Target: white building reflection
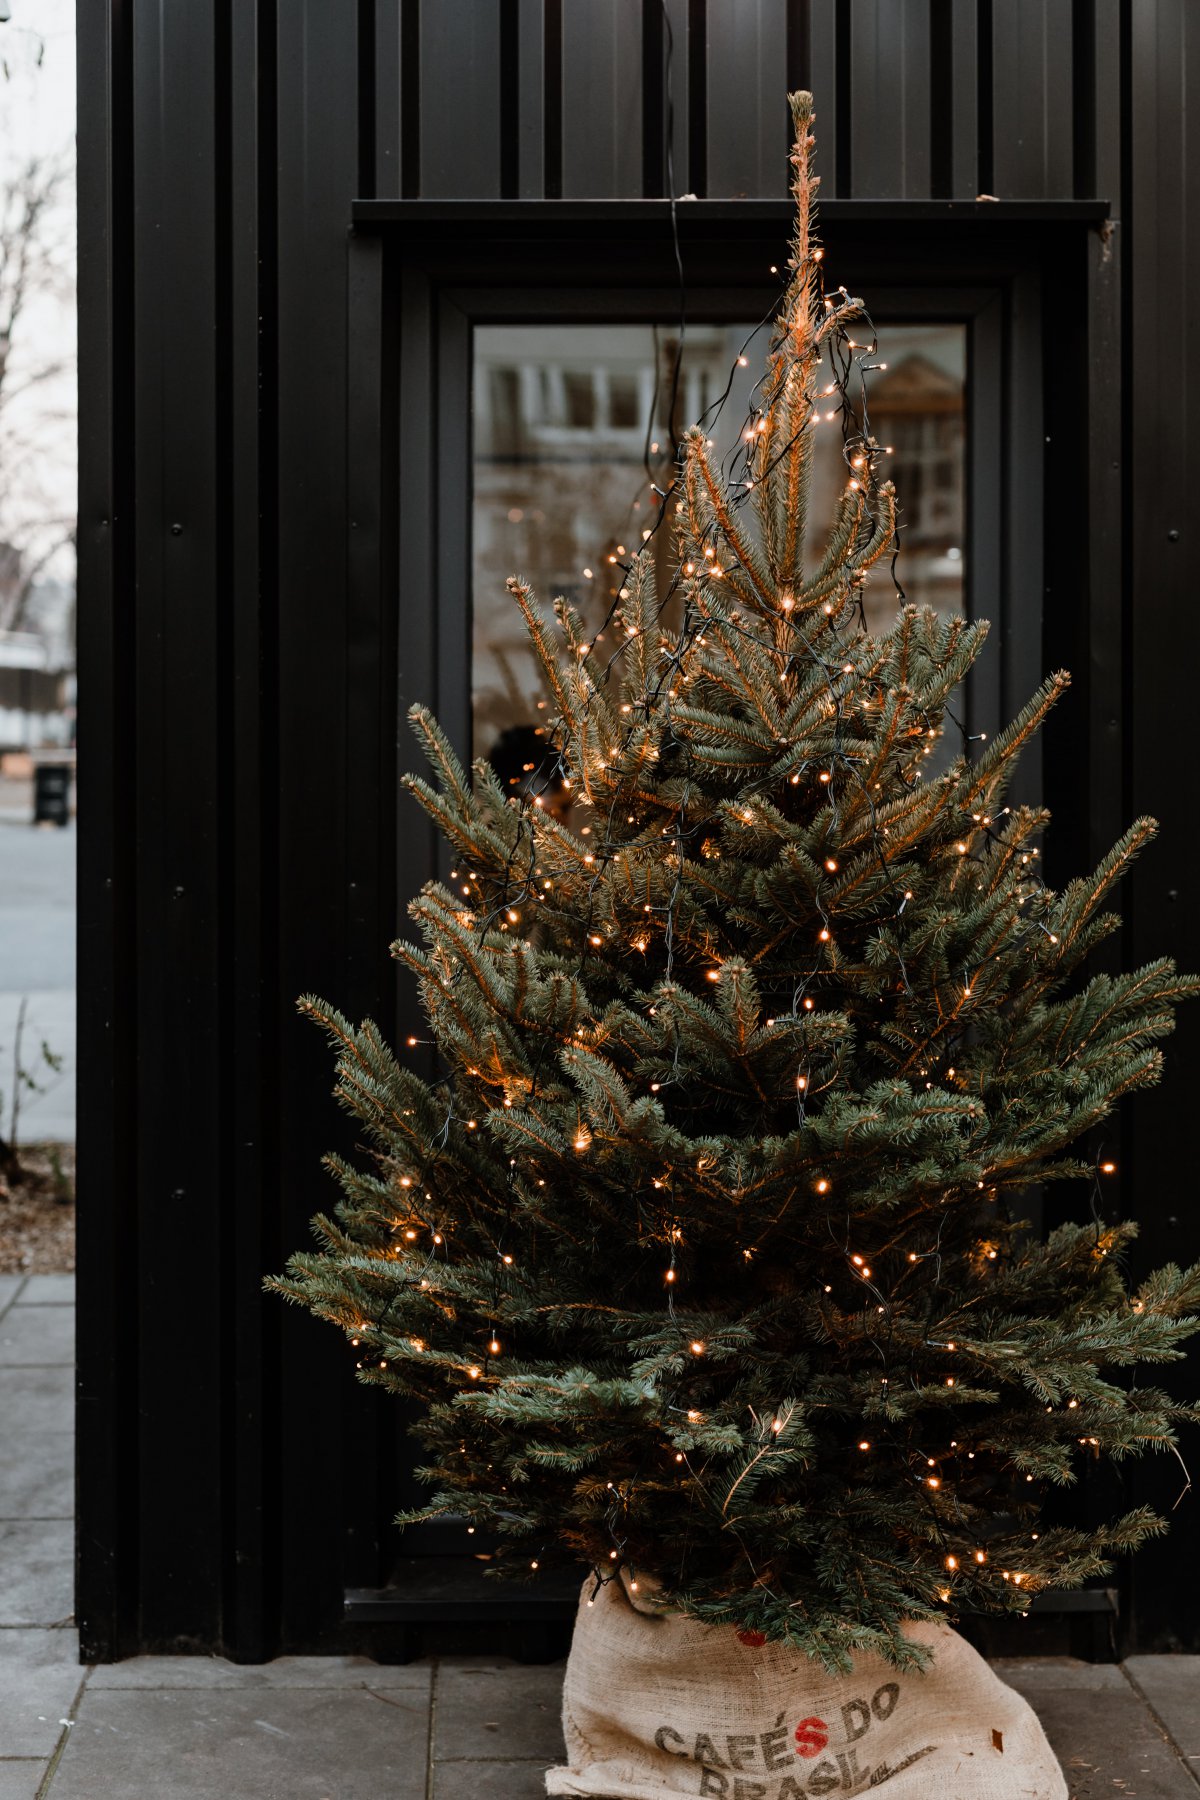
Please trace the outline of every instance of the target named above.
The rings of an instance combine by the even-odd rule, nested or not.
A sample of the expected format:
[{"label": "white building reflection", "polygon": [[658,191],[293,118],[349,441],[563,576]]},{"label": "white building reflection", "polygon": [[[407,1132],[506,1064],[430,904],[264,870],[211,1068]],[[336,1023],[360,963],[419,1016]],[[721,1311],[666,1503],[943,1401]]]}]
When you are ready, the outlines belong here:
[{"label": "white building reflection", "polygon": [[[517,613],[503,583],[511,572],[528,579],[546,605],[559,593],[576,602],[593,629],[601,626],[619,586],[612,557],[626,560],[658,520],[660,503],[647,477],[646,458],[658,474],[663,453],[684,427],[704,416],[734,380],[719,417],[708,426],[718,454],[733,458],[766,350],[762,333],[747,347],[751,326],[689,325],[676,383],[676,336],[671,329],[626,325],[478,327],[474,345],[473,678],[475,754],[487,754],[507,727],[543,725],[548,709]],[[953,612],[963,607],[965,329],[960,325],[880,326],[878,359],[888,365],[869,377],[870,428],[879,443],[890,447],[889,473],[897,484],[903,530],[896,574],[909,600]],[[817,530],[831,514],[845,474],[837,422],[821,435],[809,510]],[[867,590],[869,628],[883,629],[895,612],[895,590],[884,571]],[[668,581],[672,561],[668,519],[655,537],[655,558]]]}]

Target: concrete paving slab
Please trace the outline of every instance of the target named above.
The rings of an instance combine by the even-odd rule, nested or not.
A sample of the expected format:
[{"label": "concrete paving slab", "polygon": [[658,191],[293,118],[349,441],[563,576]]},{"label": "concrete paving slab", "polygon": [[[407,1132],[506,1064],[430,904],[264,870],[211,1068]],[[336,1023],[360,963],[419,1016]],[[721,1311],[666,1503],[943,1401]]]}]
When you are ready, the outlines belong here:
[{"label": "concrete paving slab", "polygon": [[237,1664],[218,1657],[144,1656],[95,1667],[89,1686],[98,1690],[163,1689],[237,1689],[247,1691],[307,1688],[402,1690],[429,1701],[432,1673],[429,1663],[382,1665],[364,1656],[327,1657],[307,1656],[282,1657],[265,1664]]},{"label": "concrete paving slab", "polygon": [[426,1800],[427,1705],[421,1692],[392,1691],[383,1699],[357,1691],[297,1689],[241,1693],[214,1689],[118,1691],[88,1688],[52,1783],[53,1800],[220,1800]]},{"label": "concrete paving slab", "polygon": [[0,1456],[0,1520],[33,1519],[70,1520],[74,1510],[74,1441],[71,1432],[30,1432],[25,1435],[16,1454]]},{"label": "concrete paving slab", "polygon": [[20,1297],[20,1304],[47,1305],[74,1305],[76,1297],[76,1276],[70,1273],[53,1273],[49,1274],[32,1274],[25,1278],[26,1286]]},{"label": "concrete paving slab", "polygon": [[1115,1794],[1122,1800],[1197,1800],[1197,1787],[1172,1744],[1121,1671],[1111,1665],[1064,1664],[1064,1659],[1046,1659],[1045,1666],[1030,1658],[1019,1665],[1007,1660],[996,1663],[997,1673],[1030,1700],[1063,1767],[1073,1800],[1111,1800]]},{"label": "concrete paving slab", "polygon": [[437,1673],[434,1761],[544,1758],[544,1765],[566,1758],[561,1730],[562,1664],[530,1666],[505,1661],[467,1658],[442,1660]]},{"label": "concrete paving slab", "polygon": [[35,1761],[24,1760],[0,1761],[0,1800],[34,1800],[47,1763],[40,1759]]},{"label": "concrete paving slab", "polygon": [[78,1636],[73,1630],[0,1630],[0,1757],[49,1758],[61,1734],[62,1724],[79,1691],[85,1672],[78,1663]]},{"label": "concrete paving slab", "polygon": [[51,1365],[73,1367],[75,1322],[74,1309],[68,1306],[25,1304],[18,1301],[0,1322],[0,1370],[10,1367]]},{"label": "concrete paving slab", "polygon": [[61,1432],[73,1429],[75,1383],[73,1369],[61,1366],[8,1367],[0,1377],[0,1443],[10,1444],[24,1441],[29,1433],[42,1431]]},{"label": "concrete paving slab", "polygon": [[21,1520],[0,1522],[0,1626],[54,1626],[70,1620],[73,1612],[74,1525],[70,1520],[36,1521]]},{"label": "concrete paving slab", "polygon": [[1200,1780],[1200,1656],[1192,1655],[1167,1654],[1134,1656],[1127,1659],[1124,1667],[1135,1686],[1145,1697],[1172,1736],[1181,1754]]},{"label": "concrete paving slab", "polygon": [[23,1285],[30,1278],[17,1274],[11,1275],[0,1275],[0,1319],[16,1300]]},{"label": "concrete paving slab", "polygon": [[545,1792],[544,1776],[547,1765],[544,1761],[528,1762],[489,1762],[460,1761],[439,1763],[435,1770],[431,1800],[544,1800]]}]

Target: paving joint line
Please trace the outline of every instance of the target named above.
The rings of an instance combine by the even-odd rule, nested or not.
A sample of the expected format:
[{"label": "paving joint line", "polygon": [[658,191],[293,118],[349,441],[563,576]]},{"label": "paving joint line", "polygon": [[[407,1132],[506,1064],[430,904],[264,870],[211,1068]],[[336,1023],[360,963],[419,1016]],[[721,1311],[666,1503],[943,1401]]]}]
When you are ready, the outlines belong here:
[{"label": "paving joint line", "polygon": [[85,1671],[81,1682],[71,1705],[57,1743],[35,1792],[34,1800],[46,1800],[73,1727],[93,1669],[89,1666]]},{"label": "paving joint line", "polygon": [[1123,1662],[1119,1666],[1126,1681],[1160,1730],[1179,1763],[1195,1787],[1200,1788],[1200,1774],[1194,1769],[1161,1715],[1140,1684]]},{"label": "paving joint line", "polygon": [[440,1659],[434,1658],[431,1673],[426,1748],[426,1775],[424,1800],[434,1800],[435,1764],[434,1760],[436,1715],[438,1699],[438,1677],[440,1669]]},{"label": "paving joint line", "polygon": [[523,1767],[535,1766],[547,1769],[552,1765],[544,1757],[495,1756],[491,1757],[450,1757],[438,1760],[442,1766],[453,1766],[464,1765],[477,1767],[490,1766],[500,1766]]},{"label": "paving joint line", "polygon": [[19,1279],[19,1284],[9,1301],[0,1307],[0,1321],[4,1320],[8,1313],[17,1303],[29,1279],[28,1273]]}]

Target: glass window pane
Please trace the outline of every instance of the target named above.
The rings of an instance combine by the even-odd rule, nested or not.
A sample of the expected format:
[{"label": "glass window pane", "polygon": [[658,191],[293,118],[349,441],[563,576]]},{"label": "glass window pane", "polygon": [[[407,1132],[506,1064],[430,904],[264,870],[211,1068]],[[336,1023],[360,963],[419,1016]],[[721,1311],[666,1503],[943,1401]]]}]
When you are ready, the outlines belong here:
[{"label": "glass window pane", "polygon": [[[765,355],[766,337],[748,325],[689,325],[677,372],[678,329],[667,325],[480,325],[474,335],[473,643],[472,654],[474,754],[491,755],[505,731],[510,734],[498,753],[513,784],[529,776],[549,708],[504,579],[513,572],[529,580],[546,606],[560,593],[580,607],[593,630],[601,625],[617,594],[616,560],[626,558],[659,517],[643,454],[664,488],[662,451],[730,388],[728,398],[708,429],[729,469]],[[869,375],[867,426],[889,453],[886,466],[897,487],[902,528],[896,574],[908,599],[946,611],[962,610],[964,599],[964,422],[967,332],[961,324],[902,324],[878,326],[878,369]],[[822,419],[810,506],[816,550],[846,477],[841,421]],[[895,613],[895,592],[883,571],[866,588],[867,627],[884,630]],[[655,537],[655,553],[666,576],[673,550],[668,524]]]}]

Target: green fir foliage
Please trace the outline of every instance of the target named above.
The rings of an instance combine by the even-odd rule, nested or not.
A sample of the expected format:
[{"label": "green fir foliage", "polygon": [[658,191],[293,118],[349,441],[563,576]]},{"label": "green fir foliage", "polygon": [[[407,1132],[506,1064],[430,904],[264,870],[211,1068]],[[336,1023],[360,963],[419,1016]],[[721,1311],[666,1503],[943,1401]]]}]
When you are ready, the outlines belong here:
[{"label": "green fir foliage", "polygon": [[469,777],[429,713],[413,709],[434,778],[408,784],[454,848],[454,888],[430,882],[410,908],[422,943],[393,946],[417,977],[438,1066],[427,1081],[364,1026],[306,997],[337,1051],[338,1095],[369,1147],[366,1169],[328,1158],[342,1198],[274,1287],[343,1330],[362,1380],[417,1400],[430,1501],[413,1519],[454,1514],[498,1536],[497,1573],[573,1563],[658,1581],[675,1607],[788,1641],[834,1665],[865,1647],[905,1661],[902,1622],[960,1610],[1025,1610],[1036,1592],[1079,1584],[1161,1525],[1142,1509],[1101,1530],[1038,1529],[1042,1495],[1092,1460],[1167,1448],[1189,1410],[1128,1372],[1175,1358],[1200,1306],[1200,1270],[1162,1269],[1131,1293],[1121,1269],[1132,1226],[1066,1225],[1039,1243],[1023,1224],[1022,1195],[1033,1182],[1099,1179],[1077,1146],[1122,1096],[1155,1083],[1175,1004],[1199,986],[1164,957],[1129,975],[1087,974],[1087,956],[1118,922],[1104,903],[1156,826],[1138,820],[1092,874],[1052,893],[1036,873],[1046,812],[1004,802],[1015,760],[1068,682],[1053,674],[1006,730],[927,775],[950,698],[980,652],[988,626],[903,605],[883,636],[863,629],[862,584],[893,552],[897,504],[874,441],[848,432],[846,485],[829,536],[809,550],[806,511],[815,422],[863,307],[842,289],[826,293],[812,232],[811,99],[793,95],[796,222],[790,273],[738,482],[724,481],[698,428],[681,445],[672,628],[644,553],[629,565],[615,621],[622,652],[601,651],[565,600],[549,622],[524,583],[511,581],[557,717],[553,729],[575,800],[569,825],[528,799],[507,799],[482,761]]}]

